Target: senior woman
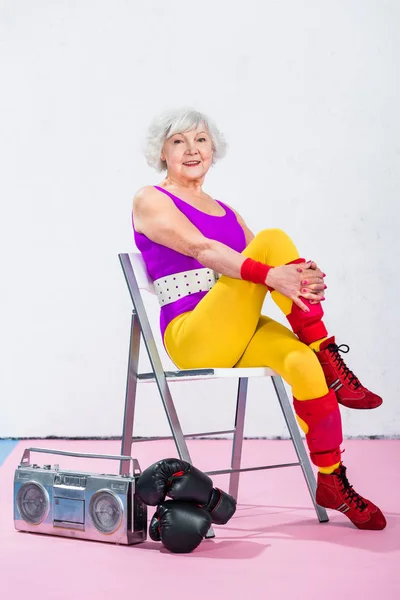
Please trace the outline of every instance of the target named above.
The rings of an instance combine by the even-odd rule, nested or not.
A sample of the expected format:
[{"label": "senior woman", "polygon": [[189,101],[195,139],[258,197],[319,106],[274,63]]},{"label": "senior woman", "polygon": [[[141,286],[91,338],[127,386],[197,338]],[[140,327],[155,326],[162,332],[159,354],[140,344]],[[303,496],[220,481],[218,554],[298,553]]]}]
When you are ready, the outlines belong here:
[{"label": "senior woman", "polygon": [[[132,216],[135,242],[142,255],[157,292],[161,308],[160,323],[163,342],[170,359],[181,369],[216,367],[253,367],[270,366],[291,386],[296,417],[305,434],[312,462],[318,467],[316,499],[319,505],[342,512],[360,529],[383,529],[386,525],[385,516],[373,503],[359,495],[349,483],[341,458],[342,428],[338,403],[354,409],[370,409],[381,405],[382,399],[366,389],[344,362],[339,352],[348,351],[348,346],[338,346],[324,325],[321,303],[324,299],[325,277],[315,262],[301,258],[293,242],[283,230],[265,229],[254,235],[235,209],[205,193],[203,186],[208,169],[226,152],[224,138],[209,117],[196,111],[183,109],[166,113],[156,118],[148,130],[147,163],[167,175],[159,185],[142,187],[134,197]],[[267,291],[286,318],[290,329],[261,313]]]}]

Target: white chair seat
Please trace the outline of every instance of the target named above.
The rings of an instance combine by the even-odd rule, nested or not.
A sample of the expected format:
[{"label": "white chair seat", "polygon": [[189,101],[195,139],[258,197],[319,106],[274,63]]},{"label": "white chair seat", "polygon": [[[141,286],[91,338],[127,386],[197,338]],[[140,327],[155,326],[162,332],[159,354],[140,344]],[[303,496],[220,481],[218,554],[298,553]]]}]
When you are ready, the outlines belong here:
[{"label": "white chair seat", "polygon": [[[206,380],[218,378],[243,378],[266,377],[279,376],[276,372],[267,367],[255,367],[251,368],[224,368],[206,369],[190,370],[168,371],[164,371],[167,381],[184,381]],[[141,374],[138,374],[138,379],[144,382],[149,382],[154,381],[155,377],[154,373],[145,373]]]}]

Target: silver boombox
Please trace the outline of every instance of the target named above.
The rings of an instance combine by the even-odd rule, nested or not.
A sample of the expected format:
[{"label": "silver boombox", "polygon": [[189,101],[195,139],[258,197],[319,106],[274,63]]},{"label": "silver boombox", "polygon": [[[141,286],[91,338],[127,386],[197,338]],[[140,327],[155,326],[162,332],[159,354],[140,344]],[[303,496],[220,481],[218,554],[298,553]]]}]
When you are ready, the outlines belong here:
[{"label": "silver boombox", "polygon": [[[135,490],[140,471],[138,461],[128,456],[84,454],[37,448],[28,448],[24,452],[21,462],[15,472],[14,483],[14,523],[16,530],[130,545],[145,541],[147,536],[147,507],[138,496]],[[108,459],[132,462],[134,474],[130,474],[130,469],[122,469],[129,474],[117,475],[61,470],[58,466],[30,464],[30,451],[78,457]]]}]

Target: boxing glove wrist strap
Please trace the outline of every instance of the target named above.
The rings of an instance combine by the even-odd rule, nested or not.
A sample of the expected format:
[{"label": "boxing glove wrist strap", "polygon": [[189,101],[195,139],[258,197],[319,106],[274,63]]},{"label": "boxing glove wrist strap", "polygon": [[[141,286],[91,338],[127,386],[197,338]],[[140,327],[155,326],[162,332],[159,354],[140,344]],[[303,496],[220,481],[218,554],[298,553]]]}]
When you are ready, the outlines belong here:
[{"label": "boxing glove wrist strap", "polygon": [[242,264],[240,273],[243,280],[249,281],[253,283],[260,283],[266,285],[266,278],[268,273],[272,267],[248,257]]}]

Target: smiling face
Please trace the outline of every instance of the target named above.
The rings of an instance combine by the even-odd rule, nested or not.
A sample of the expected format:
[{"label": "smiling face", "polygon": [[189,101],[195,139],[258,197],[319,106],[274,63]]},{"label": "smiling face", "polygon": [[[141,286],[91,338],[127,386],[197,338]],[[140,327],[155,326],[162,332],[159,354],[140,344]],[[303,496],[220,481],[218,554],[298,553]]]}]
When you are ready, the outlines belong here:
[{"label": "smiling face", "polygon": [[194,129],[180,133],[174,134],[165,141],[161,155],[161,159],[167,163],[168,176],[175,181],[183,183],[198,180],[203,180],[212,163],[213,155],[212,142],[209,134],[202,123]]}]

